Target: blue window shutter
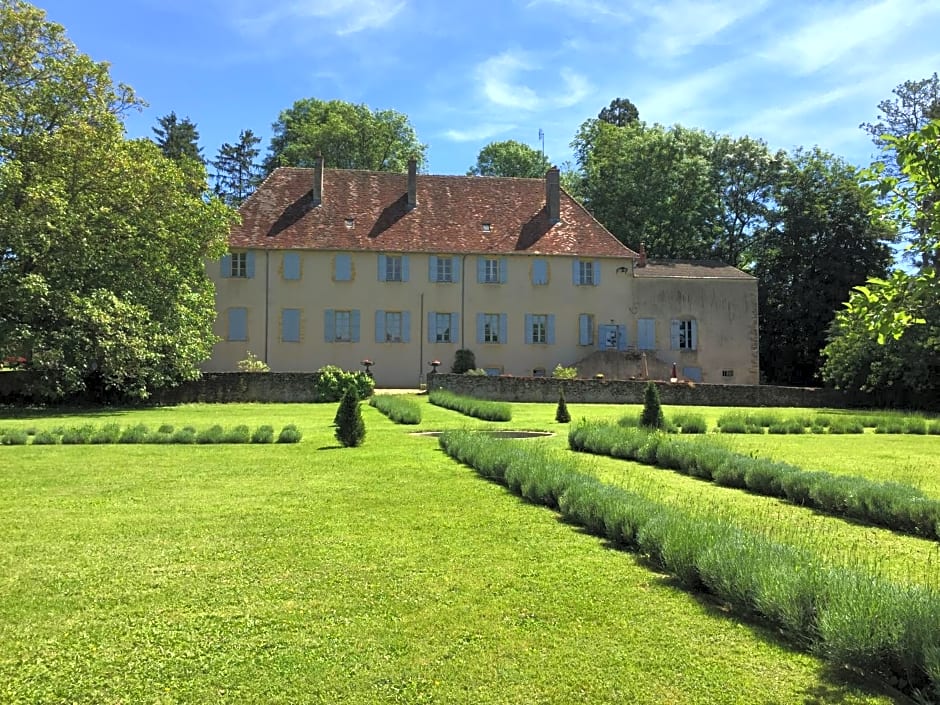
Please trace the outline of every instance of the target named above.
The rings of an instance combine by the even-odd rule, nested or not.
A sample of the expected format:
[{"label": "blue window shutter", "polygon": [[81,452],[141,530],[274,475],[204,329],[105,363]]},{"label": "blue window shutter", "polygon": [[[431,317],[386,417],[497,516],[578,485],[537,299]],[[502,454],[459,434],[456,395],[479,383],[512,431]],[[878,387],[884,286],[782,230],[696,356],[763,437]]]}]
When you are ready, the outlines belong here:
[{"label": "blue window shutter", "polygon": [[244,308],[231,308],[228,312],[228,316],[229,330],[228,339],[232,341],[247,341],[247,310]]},{"label": "blue window shutter", "polygon": [[[334,279],[337,281],[350,281],[352,278],[351,259],[348,254],[340,254],[335,256],[334,263]],[[379,271],[381,280],[384,273],[384,266],[380,265]]]},{"label": "blue window shutter", "polygon": [[580,262],[577,258],[573,262],[573,284],[576,286],[580,285]]},{"label": "blue window shutter", "polygon": [[460,336],[458,335],[459,325],[459,314],[455,313],[451,313],[451,317],[450,342],[455,343],[460,340]]},{"label": "blue window shutter", "polygon": [[410,327],[411,323],[409,311],[404,311],[402,314],[401,324],[402,328],[401,334],[403,343],[410,343]]},{"label": "blue window shutter", "polygon": [[579,345],[591,345],[591,318],[589,314],[579,314]]},{"label": "blue window shutter", "polygon": [[601,266],[601,260],[593,260],[593,282],[594,286],[600,286]]},{"label": "blue window shutter", "polygon": [[334,342],[335,338],[335,319],[334,310],[328,308],[325,313],[324,338],[326,342]]},{"label": "blue window shutter", "polygon": [[285,280],[296,280],[300,279],[300,257],[298,253],[285,253],[283,256],[283,275]]},{"label": "blue window shutter", "polygon": [[436,312],[428,312],[428,342],[432,343],[436,342],[436,332],[435,328],[436,316]]},{"label": "blue window shutter", "polygon": [[617,325],[617,335],[618,351],[626,351],[628,346],[627,330],[625,325]]},{"label": "blue window shutter", "polygon": [[650,350],[655,349],[655,319],[641,319],[638,320],[638,348],[642,350]]},{"label": "blue window shutter", "polygon": [[375,314],[375,343],[382,343],[386,342],[385,323],[385,310],[377,310]]},{"label": "blue window shutter", "polygon": [[350,316],[351,338],[351,342],[356,343],[360,340],[360,310],[352,310]]},{"label": "blue window shutter", "polygon": [[455,256],[451,258],[452,260],[452,281],[455,283],[459,283],[461,274],[460,269],[460,257]]},{"label": "blue window shutter", "polygon": [[430,255],[429,258],[429,281],[434,282],[438,281],[438,273],[437,268],[438,260],[437,256]]},{"label": "blue window shutter", "polygon": [[224,278],[231,278],[232,259],[231,255],[224,255],[221,260],[221,276]]},{"label": "blue window shutter", "polygon": [[548,283],[548,269],[546,260],[542,259],[537,259],[533,261],[532,270],[533,285],[544,285]]},{"label": "blue window shutter", "polygon": [[281,340],[284,342],[300,342],[300,323],[301,321],[299,309],[282,309],[281,332]]},{"label": "blue window shutter", "polygon": [[485,314],[481,313],[477,313],[477,343],[480,344],[484,343],[485,321]]},{"label": "blue window shutter", "polygon": [[504,258],[500,258],[498,262],[498,269],[499,283],[504,285],[507,281],[507,260]]},{"label": "blue window shutter", "polygon": [[499,342],[502,344],[506,344],[508,341],[508,318],[507,314],[499,314]]},{"label": "blue window shutter", "polygon": [[409,281],[409,259],[408,255],[402,255],[401,260],[401,281],[405,282]]},{"label": "blue window shutter", "polygon": [[533,322],[533,318],[532,314],[525,314],[524,322],[525,328],[525,337],[524,339],[526,344],[532,344],[533,342],[532,330]]},{"label": "blue window shutter", "polygon": [[672,320],[670,326],[670,346],[673,351],[679,349],[680,325],[680,320]]},{"label": "blue window shutter", "polygon": [[383,282],[386,281],[386,257],[383,253],[378,256],[378,280]]},{"label": "blue window shutter", "polygon": [[702,380],[702,372],[701,367],[682,367],[682,377],[690,381],[700,383]]},{"label": "blue window shutter", "polygon": [[697,321],[693,320],[691,322],[691,350],[697,350]]},{"label": "blue window shutter", "polygon": [[477,283],[485,283],[486,279],[486,258],[482,256],[477,256]]},{"label": "blue window shutter", "polygon": [[253,278],[255,273],[255,253],[250,251],[246,253],[246,274],[247,278]]},{"label": "blue window shutter", "polygon": [[555,315],[550,313],[547,317],[547,323],[546,340],[547,344],[551,345],[555,344]]}]

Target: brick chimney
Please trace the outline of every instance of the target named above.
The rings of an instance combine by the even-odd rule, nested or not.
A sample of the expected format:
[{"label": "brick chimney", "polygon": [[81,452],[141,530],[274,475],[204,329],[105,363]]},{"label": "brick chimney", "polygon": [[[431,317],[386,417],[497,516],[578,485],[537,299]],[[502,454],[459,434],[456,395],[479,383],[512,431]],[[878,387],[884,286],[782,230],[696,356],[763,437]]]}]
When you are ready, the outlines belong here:
[{"label": "brick chimney", "polygon": [[407,200],[407,210],[413,210],[417,205],[417,160],[414,156],[408,159]]},{"label": "brick chimney", "polygon": [[558,167],[554,166],[546,172],[546,206],[549,224],[553,225],[560,222],[560,173]]},{"label": "brick chimney", "polygon": [[647,263],[647,255],[645,247],[645,243],[640,242],[639,251],[639,258],[637,262],[636,266],[640,268],[645,267]]},{"label": "brick chimney", "polygon": [[312,190],[312,206],[315,207],[322,205],[323,193],[323,177],[324,159],[322,154],[318,153],[314,161],[314,176]]}]

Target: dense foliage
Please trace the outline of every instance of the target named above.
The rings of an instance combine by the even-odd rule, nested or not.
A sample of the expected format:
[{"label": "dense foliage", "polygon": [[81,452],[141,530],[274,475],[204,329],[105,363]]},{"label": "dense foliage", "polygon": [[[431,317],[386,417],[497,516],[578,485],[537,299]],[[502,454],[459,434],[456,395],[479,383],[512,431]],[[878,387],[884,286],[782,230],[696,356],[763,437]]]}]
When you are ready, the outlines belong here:
[{"label": "dense foliage", "polygon": [[366,430],[359,403],[359,398],[355,384],[350,384],[344,393],[339,405],[335,420],[336,427],[335,436],[343,447],[359,447],[365,440]]},{"label": "dense foliage", "polygon": [[509,140],[498,142],[493,142],[483,147],[478,155],[476,163],[469,169],[468,175],[475,176],[538,178],[544,177],[551,164],[547,157],[543,153],[515,140]]}]

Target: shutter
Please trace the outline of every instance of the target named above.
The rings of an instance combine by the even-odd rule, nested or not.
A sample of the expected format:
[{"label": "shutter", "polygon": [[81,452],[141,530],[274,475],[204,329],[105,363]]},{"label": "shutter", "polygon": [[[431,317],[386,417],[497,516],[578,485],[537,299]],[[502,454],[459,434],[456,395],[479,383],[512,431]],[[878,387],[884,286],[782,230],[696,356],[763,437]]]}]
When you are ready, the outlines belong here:
[{"label": "shutter", "polygon": [[585,346],[591,344],[591,334],[592,330],[590,314],[579,314],[579,345]]},{"label": "shutter", "polygon": [[638,348],[642,350],[650,350],[655,349],[655,319],[638,319]]},{"label": "shutter", "polygon": [[580,273],[579,260],[575,259],[573,262],[573,283],[576,287],[580,285]]},{"label": "shutter", "polygon": [[428,312],[428,342],[432,343],[436,342],[436,335],[435,326],[436,312]]},{"label": "shutter", "polygon": [[335,338],[335,319],[334,310],[328,308],[325,312],[324,336],[325,342],[334,342]]},{"label": "shutter", "polygon": [[459,315],[456,313],[452,313],[450,323],[450,338],[449,342],[454,343],[459,341],[460,339],[458,335]]},{"label": "shutter", "polygon": [[548,283],[548,273],[546,260],[542,259],[537,259],[533,261],[532,268],[532,283],[535,285],[544,285]]},{"label": "shutter", "polygon": [[401,281],[405,282],[409,281],[409,258],[406,254],[401,257]]},{"label": "shutter", "polygon": [[505,284],[507,281],[507,260],[504,258],[500,258],[498,262],[499,280],[499,284]]},{"label": "shutter", "polygon": [[532,314],[525,314],[524,322],[525,328],[525,334],[524,339],[526,344],[532,344],[533,340],[532,331],[533,322],[533,318]]},{"label": "shutter", "polygon": [[601,279],[600,280],[601,272],[601,260],[593,260],[593,282],[594,286],[599,286]]},{"label": "shutter", "polygon": [[680,320],[672,320],[670,324],[670,346],[672,350],[679,350],[680,326]]},{"label": "shutter", "polygon": [[244,308],[232,308],[228,310],[229,333],[228,339],[232,341],[247,341],[247,310]]},{"label": "shutter", "polygon": [[626,351],[628,346],[628,342],[626,325],[617,325],[617,342],[619,351]]},{"label": "shutter", "polygon": [[499,314],[499,343],[504,344],[508,343],[508,318],[507,314]]},{"label": "shutter", "polygon": [[460,269],[460,258],[455,256],[451,258],[452,260],[452,281],[455,283],[459,283],[461,274]]},{"label": "shutter", "polygon": [[385,310],[377,310],[375,314],[375,343],[382,343],[386,342],[385,319]]},{"label": "shutter", "polygon": [[281,338],[282,342],[300,342],[300,309],[282,309],[281,334]]},{"label": "shutter", "polygon": [[231,278],[232,259],[231,255],[224,255],[221,260],[221,274],[222,278]]},{"label": "shutter", "polygon": [[285,253],[283,257],[283,275],[285,280],[296,280],[300,279],[300,258],[298,253]]},{"label": "shutter", "polygon": [[547,344],[551,345],[555,345],[555,315],[550,313],[547,317],[546,334],[546,340]]},{"label": "shutter", "polygon": [[697,350],[697,321],[692,319],[691,324],[691,350]]},{"label": "shutter", "polygon": [[682,375],[684,379],[694,382],[699,383],[702,381],[702,372],[701,367],[682,367]]},{"label": "shutter", "polygon": [[481,284],[486,282],[486,258],[482,256],[477,256],[477,283]]},{"label": "shutter", "polygon": [[438,282],[438,273],[437,268],[438,264],[438,260],[437,256],[429,256],[429,282]]},{"label": "shutter", "polygon": [[255,273],[255,253],[250,251],[246,254],[246,278],[253,278]]},{"label": "shutter", "polygon": [[360,339],[360,314],[359,310],[352,310],[350,314],[351,342],[358,343]]},{"label": "shutter", "polygon": [[[350,281],[352,278],[351,259],[349,255],[341,254],[334,257],[334,277],[335,281]],[[384,275],[384,266],[380,265],[380,280],[383,273]]]},{"label": "shutter", "polygon": [[410,343],[410,311],[404,311],[401,315],[401,338],[403,343]]},{"label": "shutter", "polygon": [[485,335],[484,337],[485,327],[485,314],[481,313],[477,313],[477,343],[480,344],[484,343]]},{"label": "shutter", "polygon": [[383,253],[378,256],[378,280],[383,282],[386,281],[386,277],[387,271],[386,266],[386,257]]}]

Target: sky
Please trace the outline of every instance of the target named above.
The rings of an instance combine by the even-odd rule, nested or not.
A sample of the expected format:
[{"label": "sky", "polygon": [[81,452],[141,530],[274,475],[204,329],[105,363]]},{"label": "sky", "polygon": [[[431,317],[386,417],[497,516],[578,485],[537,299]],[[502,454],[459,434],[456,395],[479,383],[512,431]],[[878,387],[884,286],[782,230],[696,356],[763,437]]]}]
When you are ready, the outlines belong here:
[{"label": "sky", "polygon": [[580,125],[618,97],[631,99],[644,121],[764,139],[774,150],[818,146],[859,166],[868,165],[878,154],[860,123],[876,120],[877,106],[902,81],[924,79],[940,69],[940,2],[936,0],[887,0],[832,2],[737,0],[35,0],[51,20],[64,25],[71,40],[94,60],[110,62],[113,79],[130,85],[149,106],[125,120],[128,137],[150,137],[159,117],[173,112],[196,123],[204,156],[212,160],[223,142],[235,143],[241,131],[249,128],[262,138],[265,153],[277,115],[301,98],[337,99],[405,113],[428,150],[428,174],[464,174],[474,163],[481,148],[490,142],[513,139],[541,149],[559,166],[572,159],[570,144]]}]

